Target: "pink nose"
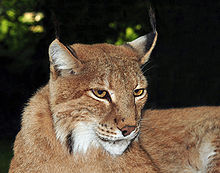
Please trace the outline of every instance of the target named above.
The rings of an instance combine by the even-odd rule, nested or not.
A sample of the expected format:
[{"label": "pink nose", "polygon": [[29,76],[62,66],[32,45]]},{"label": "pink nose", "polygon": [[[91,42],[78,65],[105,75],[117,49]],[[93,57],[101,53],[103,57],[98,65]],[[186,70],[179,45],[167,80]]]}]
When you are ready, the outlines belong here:
[{"label": "pink nose", "polygon": [[135,130],[136,126],[125,126],[121,129],[120,129],[122,133],[123,136],[127,136],[131,134],[131,132]]}]

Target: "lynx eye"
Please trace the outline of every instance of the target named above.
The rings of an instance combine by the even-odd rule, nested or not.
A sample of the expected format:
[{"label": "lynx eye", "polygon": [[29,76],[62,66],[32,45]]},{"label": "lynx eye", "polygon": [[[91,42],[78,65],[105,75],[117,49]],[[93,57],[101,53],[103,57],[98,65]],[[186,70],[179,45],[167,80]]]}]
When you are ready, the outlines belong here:
[{"label": "lynx eye", "polygon": [[135,97],[139,97],[139,96],[143,95],[144,91],[144,89],[135,89],[133,93]]},{"label": "lynx eye", "polygon": [[108,95],[107,91],[104,90],[94,89],[92,91],[94,95],[98,97],[99,98],[104,98]]}]

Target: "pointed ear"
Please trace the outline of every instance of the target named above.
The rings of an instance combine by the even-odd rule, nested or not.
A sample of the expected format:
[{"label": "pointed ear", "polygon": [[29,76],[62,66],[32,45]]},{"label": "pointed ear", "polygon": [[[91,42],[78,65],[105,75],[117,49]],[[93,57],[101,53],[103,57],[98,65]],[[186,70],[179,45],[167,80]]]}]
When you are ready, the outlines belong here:
[{"label": "pointed ear", "polygon": [[80,72],[80,69],[81,71],[83,65],[82,64],[77,58],[75,53],[72,52],[57,39],[56,39],[50,44],[49,48],[50,66],[50,70],[52,74],[53,78],[57,78],[58,75],[66,74],[71,73],[75,74],[76,73]]},{"label": "pointed ear", "polygon": [[138,52],[139,57],[139,61],[141,65],[145,64],[149,59],[153,49],[155,47],[157,39],[158,34],[157,31],[153,31],[155,32],[152,32],[146,35],[140,37],[131,42],[128,42],[129,45]]},{"label": "pointed ear", "polygon": [[156,30],[156,20],[154,10],[153,10],[150,5],[149,12],[150,23],[153,30],[154,31],[150,33],[141,37],[140,37],[133,41],[128,43],[131,47],[132,47],[138,52],[139,56],[139,63],[142,65],[146,63],[149,59],[153,49],[154,49],[157,40],[158,34]]}]

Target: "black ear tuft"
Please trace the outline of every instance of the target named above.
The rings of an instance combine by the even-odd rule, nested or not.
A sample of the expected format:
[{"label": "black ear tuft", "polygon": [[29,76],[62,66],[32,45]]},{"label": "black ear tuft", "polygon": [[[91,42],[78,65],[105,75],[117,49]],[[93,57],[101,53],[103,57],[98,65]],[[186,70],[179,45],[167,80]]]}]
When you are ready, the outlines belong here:
[{"label": "black ear tuft", "polygon": [[55,34],[56,39],[60,40],[60,24],[58,20],[57,19],[56,15],[54,11],[50,10],[51,15],[53,23]]},{"label": "black ear tuft", "polygon": [[153,30],[154,34],[156,31],[156,20],[155,13],[151,6],[150,5],[149,11],[149,15],[151,26]]}]

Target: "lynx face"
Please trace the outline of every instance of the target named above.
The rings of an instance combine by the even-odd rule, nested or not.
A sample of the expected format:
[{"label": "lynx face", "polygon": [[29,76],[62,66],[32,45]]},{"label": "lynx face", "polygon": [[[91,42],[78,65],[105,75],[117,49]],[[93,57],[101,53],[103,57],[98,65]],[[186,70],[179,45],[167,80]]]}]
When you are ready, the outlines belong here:
[{"label": "lynx face", "polygon": [[[50,101],[54,124],[54,127],[57,139],[67,148],[70,153],[79,154],[86,153],[94,148],[101,148],[113,155],[120,155],[128,148],[130,143],[138,136],[141,116],[141,111],[147,98],[147,82],[141,71],[140,66],[147,61],[156,41],[157,33],[153,32],[123,46],[117,46],[106,44],[87,45],[79,44],[73,45],[68,49],[57,40],[50,45],[49,52],[51,64],[50,95]],[[152,46],[146,53],[145,46],[150,37]]]}]

